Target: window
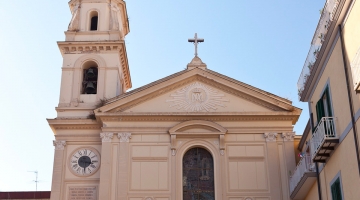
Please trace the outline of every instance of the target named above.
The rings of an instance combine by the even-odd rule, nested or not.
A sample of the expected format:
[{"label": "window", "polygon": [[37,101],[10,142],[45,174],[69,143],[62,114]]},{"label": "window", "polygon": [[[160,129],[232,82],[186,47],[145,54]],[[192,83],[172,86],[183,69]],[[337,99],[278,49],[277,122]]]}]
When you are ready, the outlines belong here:
[{"label": "window", "polygon": [[97,94],[97,88],[98,72],[98,68],[97,64],[93,61],[88,61],[90,62],[86,62],[83,67],[83,73],[82,92],[80,93],[85,94]]},{"label": "window", "polygon": [[324,92],[322,96],[319,101],[318,101],[316,105],[317,119],[318,123],[320,122],[321,118],[326,117],[332,117],[331,103],[330,101],[329,88],[327,87]]},{"label": "window", "polygon": [[98,29],[98,12],[94,11],[93,10],[90,14],[90,31],[97,31]]},{"label": "window", "polygon": [[202,148],[192,148],[186,152],[183,158],[183,200],[190,200],[199,199],[213,200],[215,199],[214,184],[214,171],[213,158],[211,154],[206,150]]},{"label": "window", "polygon": [[332,200],[342,200],[342,195],[341,186],[340,177],[336,177],[338,178],[332,183],[331,188]]}]

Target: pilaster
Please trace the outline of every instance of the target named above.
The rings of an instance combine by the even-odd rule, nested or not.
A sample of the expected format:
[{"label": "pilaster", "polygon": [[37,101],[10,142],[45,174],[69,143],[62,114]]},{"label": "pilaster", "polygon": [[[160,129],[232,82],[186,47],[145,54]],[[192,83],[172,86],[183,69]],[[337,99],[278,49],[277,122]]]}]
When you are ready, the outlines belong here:
[{"label": "pilaster", "polygon": [[121,200],[127,200],[127,192],[129,187],[128,182],[129,184],[129,176],[128,178],[129,170],[128,168],[129,164],[128,162],[129,158],[129,142],[131,138],[131,133],[118,133],[118,136],[120,144],[118,162],[119,171],[118,176],[118,199]]},{"label": "pilaster", "polygon": [[272,194],[272,198],[270,199],[283,200],[282,189],[280,186],[282,185],[281,177],[281,173],[279,161],[280,161],[279,156],[279,152],[277,140],[278,133],[264,133],[264,137],[266,142],[267,153],[268,163],[269,181],[271,194]]},{"label": "pilaster", "polygon": [[111,142],[113,137],[113,133],[110,133],[106,132],[104,133],[100,133],[100,137],[102,140],[101,161],[100,177],[99,192],[99,199],[110,199],[111,183],[111,157],[112,159]]},{"label": "pilaster", "polygon": [[60,200],[61,198],[61,192],[63,172],[65,164],[63,163],[64,161],[64,150],[66,145],[66,141],[60,140],[55,140],[54,139],[53,144],[55,147],[54,158],[53,175],[52,179],[51,196],[50,200]]}]

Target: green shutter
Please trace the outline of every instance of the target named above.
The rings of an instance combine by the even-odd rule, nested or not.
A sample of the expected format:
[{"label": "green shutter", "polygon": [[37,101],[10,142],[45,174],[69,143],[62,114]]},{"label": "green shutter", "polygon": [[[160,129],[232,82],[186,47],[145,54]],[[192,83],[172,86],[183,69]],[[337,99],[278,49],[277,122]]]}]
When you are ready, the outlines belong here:
[{"label": "green shutter", "polygon": [[327,99],[326,97],[326,99],[328,107],[329,117],[332,117],[331,103],[330,98],[329,88],[327,87],[325,91]]},{"label": "green shutter", "polygon": [[340,179],[338,178],[331,186],[331,188],[332,200],[342,200],[342,194],[341,190]]},{"label": "green shutter", "polygon": [[323,100],[321,99],[317,102],[316,107],[317,119],[317,123],[319,123],[322,117],[324,117],[325,114],[324,109]]}]

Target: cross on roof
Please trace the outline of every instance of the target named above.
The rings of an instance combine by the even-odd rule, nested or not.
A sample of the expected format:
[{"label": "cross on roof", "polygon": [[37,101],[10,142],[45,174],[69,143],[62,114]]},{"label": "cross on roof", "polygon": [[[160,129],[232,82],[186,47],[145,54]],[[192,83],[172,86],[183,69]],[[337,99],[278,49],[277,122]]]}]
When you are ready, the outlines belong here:
[{"label": "cross on roof", "polygon": [[204,39],[199,38],[197,37],[197,33],[195,33],[195,35],[194,39],[188,39],[188,42],[190,42],[194,43],[195,47],[195,57],[199,56],[198,55],[197,50],[198,43],[203,42],[204,42]]}]

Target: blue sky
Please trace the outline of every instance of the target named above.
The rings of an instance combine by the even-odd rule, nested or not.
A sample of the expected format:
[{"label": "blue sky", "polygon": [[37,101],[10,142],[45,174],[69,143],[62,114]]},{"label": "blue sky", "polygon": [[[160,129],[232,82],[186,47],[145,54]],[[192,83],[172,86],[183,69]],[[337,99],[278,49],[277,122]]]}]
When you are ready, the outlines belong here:
[{"label": "blue sky", "polygon": [[[323,6],[325,1],[304,0],[300,1],[242,1],[228,0],[216,1],[184,0],[180,1],[158,0],[154,1],[136,0],[128,0],[127,4],[130,26],[130,32],[126,38],[126,44],[133,86],[133,89],[184,69],[194,56],[194,46],[186,41],[197,32],[199,37],[204,38],[206,42],[199,44],[199,55],[208,68],[243,82],[293,101],[294,105],[303,109],[303,113],[294,129],[298,135],[302,133],[308,119],[307,103],[298,102],[296,84],[306,57],[319,17],[319,11]],[[29,171],[39,170],[39,179],[38,190],[50,190],[54,149],[52,145],[53,134],[45,119],[57,117],[54,108],[58,105],[62,59],[56,41],[63,41],[71,15],[66,0],[32,0],[30,1],[0,1],[0,68],[1,72],[0,85],[1,98],[0,133],[0,191],[20,191],[35,190],[35,175]]]}]

